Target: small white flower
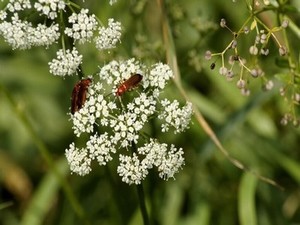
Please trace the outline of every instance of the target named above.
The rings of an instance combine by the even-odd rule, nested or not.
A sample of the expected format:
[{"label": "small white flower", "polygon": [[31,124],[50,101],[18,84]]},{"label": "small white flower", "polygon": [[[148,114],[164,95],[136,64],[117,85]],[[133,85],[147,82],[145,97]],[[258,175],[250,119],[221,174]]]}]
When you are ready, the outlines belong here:
[{"label": "small white flower", "polygon": [[28,9],[32,8],[31,7],[31,5],[30,0],[9,0],[9,2],[6,7],[10,12],[22,11],[23,10],[27,8]]},{"label": "small white flower", "polygon": [[178,171],[184,164],[184,159],[183,155],[184,153],[182,148],[177,149],[174,145],[171,145],[170,150],[167,152],[166,153],[160,165],[158,165],[158,169],[160,178],[167,180],[170,178],[174,178],[174,176]]},{"label": "small white flower", "polygon": [[146,88],[149,86],[153,88],[164,89],[166,84],[170,78],[173,78],[174,76],[172,71],[168,65],[160,63],[156,63],[158,64],[153,65],[151,70],[150,70],[149,74],[146,78],[143,83],[145,88]]},{"label": "small white flower", "polygon": [[[110,115],[106,113],[108,110],[108,106],[106,101],[104,100],[102,95],[100,95],[101,97],[98,96],[97,98],[93,97],[89,97],[87,101],[85,103],[83,108],[76,112],[72,116],[74,133],[79,137],[82,133],[90,133],[94,131],[94,125],[97,118],[102,117],[106,117]],[[92,108],[90,107],[95,107],[95,109],[91,110],[88,108]],[[92,84],[89,89],[94,88]],[[90,92],[87,93],[91,96]],[[96,95],[100,93],[98,93],[93,94]],[[95,102],[94,104],[92,103]]]},{"label": "small white flower", "polygon": [[65,30],[65,34],[72,38],[76,41],[77,40],[81,44],[91,40],[92,36],[98,25],[98,23],[94,14],[90,15],[88,15],[88,9],[81,9],[80,13],[79,14],[73,13],[68,19],[69,23],[73,26],[71,28],[69,27],[68,26]]},{"label": "small white flower", "polygon": [[5,20],[7,16],[7,12],[3,10],[0,10],[0,20]]},{"label": "small white flower", "polygon": [[[119,62],[117,61],[112,61],[108,64],[102,67],[99,73],[99,78],[108,84],[112,84],[114,85],[113,89],[117,89],[115,88],[120,85],[120,83],[126,80],[132,76],[132,74],[139,73],[139,71],[143,71],[144,67],[137,61],[133,58],[128,60]],[[143,77],[143,81],[144,83],[144,79]]]},{"label": "small white flower", "polygon": [[119,22],[115,22],[114,19],[110,18],[108,21],[108,28],[103,27],[99,27],[98,34],[98,35],[95,39],[96,48],[100,50],[105,49],[110,49],[115,48],[115,45],[120,41],[121,31],[121,23]]},{"label": "small white flower", "polygon": [[109,3],[111,5],[115,4],[117,1],[118,0],[110,0]]},{"label": "small white flower", "polygon": [[139,185],[143,179],[147,176],[148,172],[147,167],[144,166],[140,161],[138,157],[134,152],[132,157],[120,154],[119,160],[120,164],[117,169],[118,174],[122,177],[122,181],[130,185],[130,184],[134,184]]},{"label": "small white flower", "polygon": [[85,148],[81,148],[83,149],[76,148],[74,143],[72,143],[71,145],[70,143],[69,149],[66,150],[65,154],[68,162],[70,166],[70,169],[71,171],[80,175],[83,176],[87,174],[91,171],[91,159],[88,155],[88,150]]},{"label": "small white flower", "polygon": [[3,21],[0,25],[0,35],[2,35],[7,43],[12,46],[13,49],[28,49],[34,46],[48,46],[54,43],[59,37],[59,29],[57,23],[49,27],[39,23],[37,27],[33,27],[32,24],[27,21],[23,21],[19,19],[17,12],[11,17],[12,22]]},{"label": "small white flower", "polygon": [[42,24],[37,24],[39,25],[35,28],[31,30],[30,42],[35,46],[45,46],[47,47],[57,41],[60,35],[59,31],[59,27],[58,24],[54,24],[48,27],[46,25]]},{"label": "small white flower", "polygon": [[57,14],[59,10],[64,10],[65,8],[65,2],[62,0],[38,0],[38,2],[35,2],[34,7],[35,9],[45,15],[49,18],[53,20],[57,17]]},{"label": "small white flower", "polygon": [[78,51],[74,47],[72,51],[71,52],[68,48],[65,52],[62,48],[57,53],[57,58],[52,60],[53,61],[49,62],[50,72],[54,75],[61,76],[72,75],[75,73],[79,66],[82,62],[82,55],[79,55]]},{"label": "small white flower", "polygon": [[265,85],[265,89],[269,91],[270,89],[271,91],[274,86],[274,82],[272,80],[268,80]]},{"label": "small white flower", "polygon": [[110,161],[113,159],[111,155],[111,153],[116,153],[116,149],[115,147],[110,140],[110,138],[108,135],[108,133],[105,133],[101,135],[96,134],[90,137],[90,139],[87,143],[87,149],[88,149],[91,160],[95,160],[96,159],[98,161],[99,165],[105,165]]},{"label": "small white flower", "polygon": [[158,117],[159,119],[164,120],[167,122],[162,124],[162,132],[166,132],[168,131],[170,126],[174,127],[175,129],[174,134],[179,133],[187,129],[190,122],[191,116],[193,111],[192,110],[192,105],[189,101],[184,107],[180,109],[179,106],[179,102],[175,99],[172,103],[167,99],[165,99],[161,101],[161,103],[164,108],[164,109]]},{"label": "small white flower", "polygon": [[130,146],[132,142],[137,143],[137,140],[139,136],[137,135],[140,130],[142,129],[143,125],[143,124],[137,114],[129,112],[125,112],[125,113],[118,115],[117,119],[112,119],[110,125],[111,127],[114,131],[116,137],[113,139],[117,140],[119,136],[120,138],[121,136],[121,147],[126,147]]},{"label": "small white flower", "polygon": [[[167,180],[170,178],[174,178],[174,176],[178,171],[184,164],[183,152],[182,148],[178,149],[173,145],[168,150],[168,145],[164,143],[160,143],[154,139],[150,139],[150,142],[141,147],[136,150],[139,154],[144,156],[144,160],[140,161],[134,157],[132,158],[128,157],[124,157],[121,159],[127,159],[122,161],[122,162],[126,161],[126,167],[130,168],[134,171],[143,171],[143,174],[147,174],[147,170],[154,168],[152,167],[157,167],[159,174],[160,178]],[[126,180],[127,183],[136,183],[136,181],[132,179],[132,176],[128,177],[124,172],[124,166],[121,164],[118,168],[119,175],[122,176],[122,180]],[[122,173],[119,172],[119,167]],[[143,178],[142,176],[138,178]]]},{"label": "small white flower", "polygon": [[12,46],[13,49],[28,49],[32,46],[28,38],[28,32],[32,27],[31,23],[30,23],[26,21],[21,21],[17,13],[15,13],[12,17],[12,22],[9,22],[5,21],[1,23],[0,24],[0,35],[2,35],[7,43]]}]

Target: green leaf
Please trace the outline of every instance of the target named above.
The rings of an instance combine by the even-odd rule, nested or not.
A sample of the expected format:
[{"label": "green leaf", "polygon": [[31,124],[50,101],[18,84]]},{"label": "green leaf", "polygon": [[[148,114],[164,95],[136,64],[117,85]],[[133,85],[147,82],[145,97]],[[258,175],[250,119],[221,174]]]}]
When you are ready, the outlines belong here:
[{"label": "green leaf", "polygon": [[257,225],[256,211],[255,208],[255,193],[257,182],[257,178],[253,175],[249,173],[244,173],[244,174],[240,183],[238,197],[238,206],[239,220],[241,225]]}]

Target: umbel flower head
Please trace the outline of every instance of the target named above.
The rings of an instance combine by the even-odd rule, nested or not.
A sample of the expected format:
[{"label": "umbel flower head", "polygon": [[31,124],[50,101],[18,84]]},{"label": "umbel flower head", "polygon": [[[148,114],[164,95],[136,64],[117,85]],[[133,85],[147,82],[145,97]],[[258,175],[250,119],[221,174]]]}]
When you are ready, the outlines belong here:
[{"label": "umbel flower head", "polygon": [[[43,45],[46,49],[52,45],[59,44],[58,40],[62,39],[62,48],[57,51],[56,56],[58,57],[49,62],[50,71],[53,75],[62,76],[69,76],[75,74],[80,70],[80,66],[83,60],[83,57],[76,48],[74,44],[84,44],[87,42],[92,42],[98,50],[109,50],[115,48],[120,41],[122,32],[121,23],[112,18],[108,19],[108,23],[107,27],[102,25],[94,14],[90,13],[88,9],[84,8],[79,9],[69,2],[62,0],[39,0],[35,1],[23,0],[8,0],[0,10],[0,36],[14,49],[20,49],[24,50]],[[37,21],[30,21],[29,14],[35,14],[41,17]],[[74,46],[72,48],[66,49],[68,45],[67,40],[73,39],[73,43],[68,43]],[[111,5],[117,1],[110,1]],[[68,15],[69,10],[72,14]],[[40,24],[38,21],[43,21]],[[66,35],[70,38],[65,38]]]},{"label": "umbel flower head", "polygon": [[[72,120],[74,133],[79,137],[84,133],[88,134],[89,138],[84,147],[77,147],[72,142],[66,152],[66,156],[70,165],[71,171],[80,175],[87,175],[92,169],[92,161],[97,161],[99,165],[105,165],[114,158],[118,157],[120,163],[117,170],[123,181],[129,184],[140,184],[143,179],[147,176],[149,170],[155,167],[159,173],[159,177],[166,180],[174,176],[184,164],[183,149],[161,142],[157,139],[146,136],[147,125],[151,119],[157,118],[160,122],[162,132],[173,132],[176,134],[182,132],[188,128],[192,113],[192,105],[188,102],[185,106],[180,107],[178,100],[172,101],[168,99],[160,99],[160,94],[164,89],[168,81],[174,76],[168,65],[160,63],[155,64],[147,68],[133,58],[126,61],[113,61],[101,68],[99,73],[98,82],[96,82],[96,76],[89,86],[86,100],[82,108],[70,115]],[[128,86],[126,92],[119,96],[118,91],[122,83],[135,74],[140,74],[143,76],[138,86],[134,90],[130,91]]]}]

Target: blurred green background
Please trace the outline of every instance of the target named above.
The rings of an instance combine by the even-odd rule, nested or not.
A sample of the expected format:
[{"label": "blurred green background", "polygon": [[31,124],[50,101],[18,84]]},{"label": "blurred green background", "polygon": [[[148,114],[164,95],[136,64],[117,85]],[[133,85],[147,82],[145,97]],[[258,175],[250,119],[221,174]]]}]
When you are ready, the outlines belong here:
[{"label": "blurred green background", "polygon": [[[280,83],[276,80],[274,90],[270,92],[262,92],[260,80],[250,80],[251,96],[243,97],[235,85],[235,81],[229,82],[218,74],[218,68],[210,70],[210,62],[204,60],[204,51],[221,52],[231,40],[232,36],[227,30],[218,27],[220,19],[225,17],[231,29],[238,30],[249,15],[245,2],[241,0],[234,4],[230,1],[220,1],[178,0],[165,2],[165,12],[171,27],[183,87],[192,101],[216,133],[224,146],[233,156],[255,171],[274,180],[284,187],[284,191],[261,181],[256,177],[236,168],[220,153],[202,127],[193,119],[190,129],[183,134],[175,136],[171,134],[159,139],[183,148],[185,152],[186,164],[175,180],[163,181],[158,178],[156,171],[151,171],[144,183],[146,202],[152,224],[173,225],[217,225],[230,224],[253,225],[257,224],[270,225],[300,225],[300,134],[299,128],[291,126],[282,126],[279,121],[288,108],[279,94]],[[122,183],[116,172],[117,159],[105,167],[95,165],[91,174],[81,177],[70,173],[63,153],[72,141],[77,141],[72,131],[68,114],[72,89],[78,77],[59,78],[49,74],[48,63],[54,56],[59,46],[52,46],[48,49],[36,48],[27,51],[13,50],[0,38],[0,201],[0,224],[6,225],[21,224],[135,224],[142,224],[135,186]],[[106,24],[107,19],[112,17],[121,22],[124,30],[121,42],[117,49],[109,52],[98,52],[91,45],[78,47],[83,56],[83,71],[86,75],[94,73],[109,60],[135,57],[147,64],[160,61],[166,62],[166,52],[161,29],[161,9],[157,1],[136,0],[118,2],[112,6],[103,1],[86,1],[83,5],[97,15]],[[269,56],[261,61],[269,79],[285,71],[274,63],[278,55],[276,46],[271,44]],[[171,82],[165,94],[185,102],[173,81]],[[243,40],[241,50],[246,56],[253,39],[249,36]],[[299,14],[300,2],[295,0],[289,3],[299,11],[291,14],[300,27]],[[299,37],[290,36],[294,44],[299,42]],[[299,45],[295,44],[294,52],[299,55]],[[276,20],[270,17],[271,24],[276,25]]]}]

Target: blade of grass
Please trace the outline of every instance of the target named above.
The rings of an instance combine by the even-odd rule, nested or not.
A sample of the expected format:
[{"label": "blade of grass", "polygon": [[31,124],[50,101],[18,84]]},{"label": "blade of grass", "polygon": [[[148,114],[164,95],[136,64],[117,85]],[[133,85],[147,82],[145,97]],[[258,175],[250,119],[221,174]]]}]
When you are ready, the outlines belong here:
[{"label": "blade of grass", "polygon": [[[41,182],[38,188],[35,192],[33,198],[32,196],[31,202],[28,206],[23,216],[21,224],[24,225],[36,225],[43,224],[48,212],[53,206],[54,200],[60,187],[59,180],[56,175],[49,171],[48,173]],[[68,165],[64,157],[56,162],[55,166],[57,170],[62,176],[66,176],[68,172]]]}]

